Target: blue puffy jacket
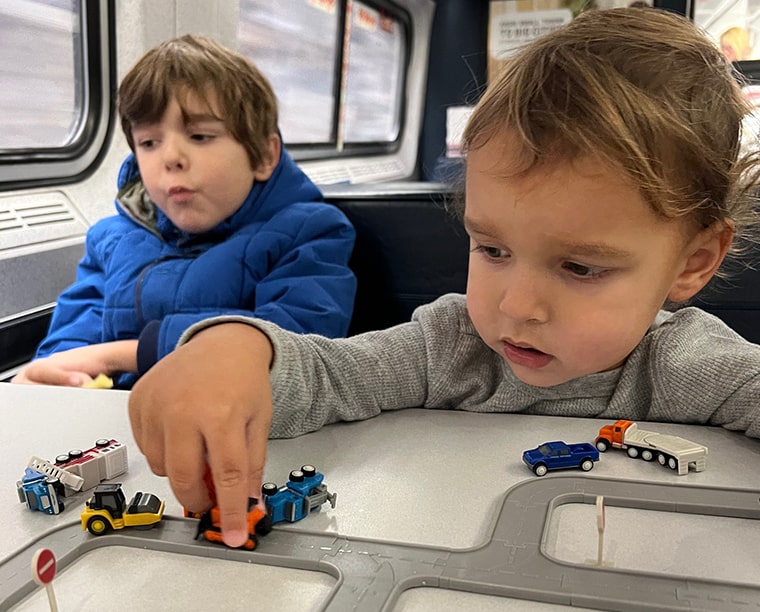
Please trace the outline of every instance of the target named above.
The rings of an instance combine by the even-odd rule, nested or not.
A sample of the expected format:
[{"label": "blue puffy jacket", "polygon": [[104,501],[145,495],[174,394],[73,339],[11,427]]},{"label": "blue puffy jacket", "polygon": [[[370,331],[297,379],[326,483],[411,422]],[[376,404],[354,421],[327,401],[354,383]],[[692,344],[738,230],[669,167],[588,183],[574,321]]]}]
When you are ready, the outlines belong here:
[{"label": "blue puffy jacket", "polygon": [[154,356],[160,358],[173,350],[179,338],[189,326],[205,318],[225,314],[241,314],[266,319],[292,331],[336,337],[345,336],[350,321],[357,282],[348,265],[355,238],[354,228],[339,209],[323,202],[321,192],[296,165],[284,149],[279,162],[269,180],[255,184],[240,210],[205,234],[190,235],[178,229],[158,208],[145,198],[136,161],[131,154],[124,163],[118,177],[119,195],[116,205],[119,214],[99,221],[87,232],[85,255],[79,264],[75,283],[60,295],[47,336],[37,350],[37,358],[72,348],[115,340],[136,339],[150,321],[160,322]]}]

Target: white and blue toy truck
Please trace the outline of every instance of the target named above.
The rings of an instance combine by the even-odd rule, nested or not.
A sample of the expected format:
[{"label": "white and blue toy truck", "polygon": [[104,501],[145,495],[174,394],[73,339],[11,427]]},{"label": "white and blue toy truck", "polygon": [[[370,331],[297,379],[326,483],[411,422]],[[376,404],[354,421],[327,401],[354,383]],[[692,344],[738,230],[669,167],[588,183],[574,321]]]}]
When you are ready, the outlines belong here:
[{"label": "white and blue toy truck", "polygon": [[311,465],[303,465],[301,469],[291,471],[288,482],[284,486],[278,487],[275,483],[267,482],[262,487],[263,497],[267,511],[273,524],[281,522],[295,522],[304,518],[328,501],[334,509],[337,497],[335,493],[330,493],[323,481],[324,476]]},{"label": "white and blue toy truck", "polygon": [[64,487],[58,478],[48,476],[31,468],[27,467],[21,481],[17,481],[17,491],[20,502],[25,503],[29,509],[53,515],[62,512],[64,508],[62,498],[64,494]]}]

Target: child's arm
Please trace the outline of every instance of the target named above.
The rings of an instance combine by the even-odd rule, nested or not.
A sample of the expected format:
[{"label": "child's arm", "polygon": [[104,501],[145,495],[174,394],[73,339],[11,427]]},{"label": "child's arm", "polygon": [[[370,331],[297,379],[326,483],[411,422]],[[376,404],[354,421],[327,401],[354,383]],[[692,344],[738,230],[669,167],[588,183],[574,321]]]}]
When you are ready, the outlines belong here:
[{"label": "child's arm", "polygon": [[645,420],[708,424],[744,432],[751,437],[760,438],[760,346],[747,342],[720,320],[696,308],[684,308],[675,313],[642,343],[648,349],[643,354],[646,359],[639,375],[631,368],[625,368],[619,387],[633,386],[639,376],[648,378],[646,388],[652,389]]},{"label": "child's arm", "polygon": [[136,358],[137,340],[124,340],[75,348],[57,353],[49,357],[37,359],[22,369],[10,382],[20,384],[39,384],[63,386],[82,386],[91,383],[95,377],[101,374],[109,375],[120,372],[136,372],[137,367]]},{"label": "child's arm", "polygon": [[246,524],[248,497],[259,497],[272,409],[269,368],[273,350],[266,336],[256,328],[245,324],[229,323],[207,328],[157,364],[133,387],[129,402],[129,412],[135,439],[154,473],[168,476],[177,499],[190,511],[199,512],[206,510],[212,505],[203,478],[207,463],[210,466],[222,519],[222,526],[225,542],[234,548],[247,541]]},{"label": "child's arm", "polygon": [[156,474],[167,475],[180,502],[191,511],[204,511],[211,504],[202,481],[205,463],[210,464],[218,493],[220,481],[227,483],[222,515],[231,512],[231,523],[225,518],[226,531],[244,526],[247,496],[258,497],[267,437],[292,437],[318,429],[328,422],[367,419],[385,410],[425,406],[444,408],[457,405],[460,397],[489,392],[479,376],[465,376],[470,382],[459,384],[460,374],[451,370],[460,352],[467,363],[478,361],[477,355],[489,350],[467,325],[463,296],[458,296],[418,309],[413,321],[393,328],[344,339],[290,333],[267,321],[222,316],[189,329],[179,348],[152,367],[134,387],[130,399],[130,415],[136,440]]}]

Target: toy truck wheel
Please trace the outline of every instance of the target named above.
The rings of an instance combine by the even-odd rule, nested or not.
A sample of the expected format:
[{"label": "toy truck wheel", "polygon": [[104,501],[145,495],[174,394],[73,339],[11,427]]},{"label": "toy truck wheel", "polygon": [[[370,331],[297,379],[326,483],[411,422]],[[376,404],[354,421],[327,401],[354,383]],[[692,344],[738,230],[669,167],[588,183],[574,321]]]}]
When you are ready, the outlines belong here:
[{"label": "toy truck wheel", "polygon": [[547,466],[543,463],[539,463],[534,466],[533,470],[536,475],[540,477],[545,475],[548,471],[548,470]]},{"label": "toy truck wheel", "polygon": [[609,441],[603,438],[601,438],[597,440],[595,445],[597,449],[601,452],[606,452],[608,449],[610,445]]},{"label": "toy truck wheel", "polygon": [[652,451],[647,449],[641,451],[641,458],[645,461],[651,461],[654,459],[654,455]]},{"label": "toy truck wheel", "polygon": [[110,526],[108,522],[103,518],[99,516],[95,516],[90,518],[87,524],[87,528],[90,533],[95,536],[101,535],[105,533],[109,530]]},{"label": "toy truck wheel", "polygon": [[627,452],[628,456],[632,458],[637,458],[639,455],[639,449],[634,447],[628,447]]},{"label": "toy truck wheel", "polygon": [[581,463],[580,466],[582,470],[587,472],[591,470],[592,469],[594,465],[593,461],[589,458],[584,458]]},{"label": "toy truck wheel", "polygon": [[664,454],[660,453],[659,453],[657,458],[660,465],[666,465],[667,461],[667,457]]},{"label": "toy truck wheel", "polygon": [[278,493],[278,488],[277,484],[271,482],[267,482],[262,485],[262,494],[270,497]]},{"label": "toy truck wheel", "polygon": [[675,470],[677,466],[677,462],[675,458],[669,456],[668,461],[668,467],[673,470]]},{"label": "toy truck wheel", "polygon": [[304,465],[300,468],[306,478],[308,478],[312,477],[316,475],[316,468],[312,465]]},{"label": "toy truck wheel", "polygon": [[272,521],[270,515],[266,515],[260,519],[256,525],[255,530],[255,534],[264,536],[268,534],[272,531]]}]

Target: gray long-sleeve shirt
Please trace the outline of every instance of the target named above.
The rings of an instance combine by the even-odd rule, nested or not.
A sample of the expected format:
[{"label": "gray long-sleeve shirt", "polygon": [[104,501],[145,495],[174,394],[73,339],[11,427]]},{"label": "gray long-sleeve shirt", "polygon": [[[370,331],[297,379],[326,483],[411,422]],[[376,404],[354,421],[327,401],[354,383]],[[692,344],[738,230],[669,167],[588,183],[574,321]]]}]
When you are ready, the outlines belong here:
[{"label": "gray long-sleeve shirt", "polygon": [[465,410],[475,412],[522,412],[530,414],[711,424],[746,432],[749,436],[760,437],[760,346],[747,342],[717,318],[697,308],[685,308],[674,313],[660,312],[654,324],[621,368],[578,378],[553,387],[534,387],[517,379],[503,358],[482,341],[468,316],[464,295],[449,294],[416,310],[410,323],[345,339],[329,339],[315,335],[301,335],[285,331],[266,321],[237,317],[216,317],[193,326],[183,335],[180,344],[202,329],[222,322],[239,321],[254,325],[267,334],[275,350],[270,376],[273,394],[272,438],[297,436],[339,420],[364,420],[387,410],[415,407]]}]

